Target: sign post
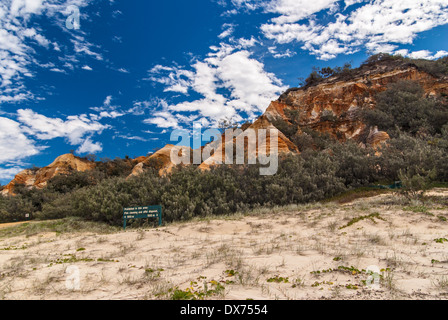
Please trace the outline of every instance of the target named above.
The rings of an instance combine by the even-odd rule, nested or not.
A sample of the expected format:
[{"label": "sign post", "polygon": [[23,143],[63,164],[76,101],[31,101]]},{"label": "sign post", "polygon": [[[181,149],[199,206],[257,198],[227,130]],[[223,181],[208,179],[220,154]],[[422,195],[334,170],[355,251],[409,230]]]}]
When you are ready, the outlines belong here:
[{"label": "sign post", "polygon": [[123,225],[124,231],[126,228],[126,223],[128,219],[139,219],[154,218],[158,218],[158,223],[160,227],[162,224],[162,206],[147,206],[145,207],[136,207],[124,208],[123,211]]}]

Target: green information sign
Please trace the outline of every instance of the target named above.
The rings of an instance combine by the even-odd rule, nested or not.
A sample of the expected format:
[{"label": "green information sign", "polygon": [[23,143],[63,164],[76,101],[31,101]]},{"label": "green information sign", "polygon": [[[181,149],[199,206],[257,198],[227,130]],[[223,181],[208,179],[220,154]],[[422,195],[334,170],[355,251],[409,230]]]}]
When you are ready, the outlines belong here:
[{"label": "green information sign", "polygon": [[162,207],[160,206],[149,206],[143,207],[136,207],[124,208],[123,211],[123,226],[125,230],[126,228],[126,224],[127,220],[132,219],[141,219],[154,218],[158,218],[158,222],[160,227],[162,224]]}]

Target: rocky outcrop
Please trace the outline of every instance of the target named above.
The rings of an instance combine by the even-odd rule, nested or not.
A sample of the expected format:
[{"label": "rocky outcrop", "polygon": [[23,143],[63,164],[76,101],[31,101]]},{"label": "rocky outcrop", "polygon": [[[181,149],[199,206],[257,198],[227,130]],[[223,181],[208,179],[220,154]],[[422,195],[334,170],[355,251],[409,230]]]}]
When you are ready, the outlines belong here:
[{"label": "rocky outcrop", "polygon": [[55,176],[61,174],[68,174],[75,171],[82,172],[94,169],[95,167],[95,163],[88,160],[77,157],[72,154],[66,154],[60,156],[54,160],[54,162],[47,166],[37,170],[29,170],[31,169],[24,170],[16,175],[14,179],[7,185],[6,185],[2,191],[3,195],[14,194],[14,187],[17,185],[24,185],[30,188],[34,187],[38,188],[42,188],[46,186],[48,181]]},{"label": "rocky outcrop", "polygon": [[377,146],[390,138],[385,132],[370,132],[376,128],[369,128],[361,121],[357,115],[360,108],[375,108],[375,95],[386,90],[388,84],[404,80],[418,81],[428,96],[433,95],[448,94],[448,79],[438,78],[420,70],[416,66],[397,62],[391,65],[384,65],[364,66],[356,70],[350,79],[342,79],[335,77],[327,79],[316,85],[307,87],[290,89],[281,96],[278,101],[272,103],[266,111],[265,115],[271,120],[281,118],[286,121],[291,121],[288,111],[295,111],[299,113],[300,128],[309,128],[323,133],[327,133],[341,141],[352,140]]},{"label": "rocky outcrop", "polygon": [[[175,145],[169,144],[164,147],[153,154],[146,157],[141,157],[137,158],[138,162],[135,166],[132,172],[128,178],[134,176],[141,175],[144,171],[146,166],[150,166],[158,169],[160,175],[164,175],[169,174],[176,165],[171,161],[171,152],[174,152]],[[187,148],[191,151],[192,152],[191,148]]]},{"label": "rocky outcrop", "polygon": [[390,139],[390,136],[386,132],[378,131],[378,127],[370,128],[370,132],[366,140],[366,143],[376,149],[377,149],[384,143]]},{"label": "rocky outcrop", "polygon": [[[199,167],[200,170],[208,170],[213,166],[222,163],[228,164],[230,160],[226,158],[226,148],[232,148],[237,145],[237,139],[247,136],[247,134],[251,129],[257,139],[255,149],[250,149],[247,143],[244,144],[244,158],[248,159],[251,157],[257,158],[259,156],[259,152],[264,152],[270,155],[271,143],[271,132],[277,134],[277,148],[273,151],[279,154],[285,154],[293,152],[298,153],[298,148],[280,131],[271,123],[265,114],[258,119],[244,131],[237,135],[230,141],[226,141],[223,136],[221,143],[217,146],[213,155],[202,163]],[[258,134],[260,129],[266,129],[266,135],[262,135],[260,140]]]},{"label": "rocky outcrop", "polygon": [[36,178],[34,170],[26,169],[17,174],[13,180],[7,185],[3,188],[2,193],[4,195],[13,194],[14,187],[17,185],[23,185],[29,188],[33,187],[35,183]]}]

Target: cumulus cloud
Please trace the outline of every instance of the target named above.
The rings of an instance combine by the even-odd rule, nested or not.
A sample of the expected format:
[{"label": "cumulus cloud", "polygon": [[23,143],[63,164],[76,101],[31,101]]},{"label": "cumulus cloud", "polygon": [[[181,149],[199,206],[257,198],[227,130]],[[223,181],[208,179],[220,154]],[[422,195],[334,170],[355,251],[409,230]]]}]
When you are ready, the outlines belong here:
[{"label": "cumulus cloud", "polygon": [[272,23],[281,25],[282,24],[293,23],[308,17],[313,14],[321,11],[325,9],[334,8],[334,7],[338,0],[315,0],[311,1],[307,0],[277,0],[273,1],[270,1],[265,4],[265,10],[270,13],[279,14],[279,16],[271,20]]},{"label": "cumulus cloud", "polygon": [[[261,26],[261,30],[266,37],[282,44],[295,42],[301,44],[303,49],[323,60],[333,59],[340,54],[350,54],[365,49],[372,53],[387,52],[392,52],[398,49],[399,45],[412,44],[419,33],[423,32],[448,23],[448,3],[444,0],[416,0],[412,1],[376,0],[367,2],[354,0],[345,1],[345,8],[338,7],[336,1],[328,0],[305,1],[297,0],[281,0],[272,2],[266,6],[266,11],[279,15]],[[322,11],[334,17],[334,21],[327,23],[320,20],[315,14]],[[361,6],[350,12],[345,9],[355,4],[361,4]]]},{"label": "cumulus cloud", "polygon": [[93,134],[101,134],[105,129],[109,129],[111,126],[102,124],[95,120],[90,119],[87,115],[69,116],[65,120],[58,118],[49,118],[44,115],[37,113],[30,109],[19,109],[17,112],[17,120],[21,123],[22,131],[28,135],[35,137],[40,140],[51,140],[57,138],[64,138],[72,145],[81,145],[80,149],[85,150],[89,148],[98,150],[100,145],[98,144],[91,143],[90,138]]},{"label": "cumulus cloud", "polygon": [[215,124],[225,118],[238,122],[243,120],[242,113],[246,114],[249,118],[254,118],[256,114],[263,112],[280,93],[286,89],[275,75],[265,71],[264,64],[254,58],[250,52],[242,47],[241,41],[236,41],[235,44],[223,44],[211,47],[211,51],[205,59],[193,61],[190,71],[176,66],[170,67],[156,66],[149,72],[153,75],[149,78],[166,86],[165,91],[173,91],[186,95],[192,93],[199,94],[201,98],[189,101],[165,105],[164,110],[155,114],[155,118],[147,121],[147,123],[155,124],[161,127],[174,127],[178,125],[173,119],[183,122],[192,120],[190,116],[186,119],[182,117],[182,113],[193,114],[195,120],[202,121]]},{"label": "cumulus cloud", "polygon": [[49,118],[30,109],[18,109],[15,121],[5,117],[0,117],[0,166],[0,180],[5,180],[10,178],[23,169],[24,162],[27,158],[38,154],[48,147],[38,145],[38,140],[50,140],[58,138],[64,138],[70,145],[79,146],[77,152],[81,154],[86,153],[96,153],[102,151],[102,147],[101,143],[92,141],[94,134],[100,134],[111,126],[102,124],[95,120],[85,115],[73,116],[69,116],[65,119],[57,118]]},{"label": "cumulus cloud", "polygon": [[76,151],[78,154],[87,154],[85,153],[94,154],[102,151],[102,144],[99,142],[92,142],[91,138],[90,137],[86,139],[85,139],[83,143],[81,145]]},{"label": "cumulus cloud", "polygon": [[20,172],[24,170],[24,168],[19,166],[12,166],[10,167],[4,168],[0,168],[0,180],[4,180],[6,181],[11,180]]},{"label": "cumulus cloud", "polygon": [[403,50],[398,50],[393,53],[396,54],[400,55],[404,57],[408,57],[414,59],[420,59],[435,60],[443,57],[448,55],[448,51],[442,50],[434,54],[434,53],[428,50],[422,50],[411,52],[410,51],[406,49],[401,49]]},{"label": "cumulus cloud", "polygon": [[[160,65],[155,65],[149,72],[149,77],[144,80],[150,80],[150,81],[159,83],[165,86],[164,92],[178,92],[186,94],[188,92],[189,84],[189,80],[194,74],[190,71],[183,70],[177,66],[168,67]],[[158,77],[162,73],[165,75],[162,77]]]},{"label": "cumulus cloud", "polygon": [[35,142],[28,138],[25,134],[19,123],[13,120],[6,118],[0,116],[0,164],[4,164],[19,160],[35,155],[39,153],[41,149],[35,146]]},{"label": "cumulus cloud", "polygon": [[16,174],[24,169],[23,160],[40,153],[45,147],[36,146],[36,142],[28,138],[21,127],[20,123],[10,119],[2,117],[0,117],[0,165],[3,165],[0,169],[0,180],[11,180]]},{"label": "cumulus cloud", "polygon": [[153,111],[150,118],[145,119],[143,122],[146,124],[151,124],[161,128],[167,128],[176,129],[180,128],[179,124],[179,120],[168,110],[168,103],[164,100],[159,100],[155,106],[157,111]]}]

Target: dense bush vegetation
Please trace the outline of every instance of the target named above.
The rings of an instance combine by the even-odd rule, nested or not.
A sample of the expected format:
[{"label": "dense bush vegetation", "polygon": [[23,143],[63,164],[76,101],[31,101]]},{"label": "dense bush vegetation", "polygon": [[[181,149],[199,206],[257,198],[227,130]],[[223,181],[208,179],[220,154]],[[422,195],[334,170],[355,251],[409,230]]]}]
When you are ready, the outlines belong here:
[{"label": "dense bush vegetation", "polygon": [[314,67],[312,72],[306,79],[302,81],[301,85],[306,87],[315,85],[319,83],[325,79],[333,77],[337,77],[339,79],[346,79],[351,77],[357,69],[353,69],[351,63],[347,63],[342,67],[337,67],[333,68],[329,67],[322,68]]},{"label": "dense bush vegetation", "polygon": [[251,209],[260,206],[271,206],[322,200],[335,195],[346,189],[342,179],[335,174],[338,168],[328,154],[317,152],[304,158],[291,156],[284,159],[281,163],[278,174],[274,176],[260,176],[258,166],[220,166],[208,172],[201,172],[194,168],[179,168],[168,177],[159,177],[156,171],[151,170],[140,176],[129,179],[119,177],[106,179],[96,185],[78,189],[68,194],[63,194],[42,206],[42,210],[36,216],[44,219],[72,216],[82,217],[90,220],[103,221],[114,224],[121,223],[122,211],[123,207],[147,204],[162,204],[164,211],[164,221],[186,220],[196,216],[223,215]]},{"label": "dense bush vegetation", "polygon": [[387,90],[378,94],[375,99],[377,103],[375,109],[367,109],[362,111],[362,116],[367,124],[371,126],[377,126],[382,130],[396,136],[400,131],[414,134],[441,134],[443,128],[448,122],[448,105],[443,97],[426,97],[423,89],[417,82],[411,81],[401,81],[389,85]]},{"label": "dense bush vegetation", "polygon": [[287,156],[280,161],[278,173],[273,176],[259,176],[259,166],[219,166],[208,172],[202,172],[193,167],[178,168],[168,177],[160,177],[155,169],[148,169],[143,175],[127,179],[122,176],[111,177],[95,180],[81,174],[60,177],[51,181],[46,189],[39,190],[28,190],[22,187],[16,189],[17,197],[0,197],[0,216],[2,222],[24,219],[24,213],[32,213],[34,218],[50,219],[74,216],[89,220],[106,222],[115,225],[121,225],[123,207],[141,205],[162,204],[164,212],[164,220],[168,222],[215,215],[222,215],[245,211],[262,206],[268,207],[319,201],[339,194],[353,188],[370,185],[379,182],[392,182],[407,177],[417,182],[429,179],[448,182],[448,127],[440,135],[423,138],[403,133],[389,142],[389,146],[382,148],[382,156],[374,156],[374,150],[361,148],[353,142],[341,143],[329,143],[325,150],[306,149],[300,156]]}]

